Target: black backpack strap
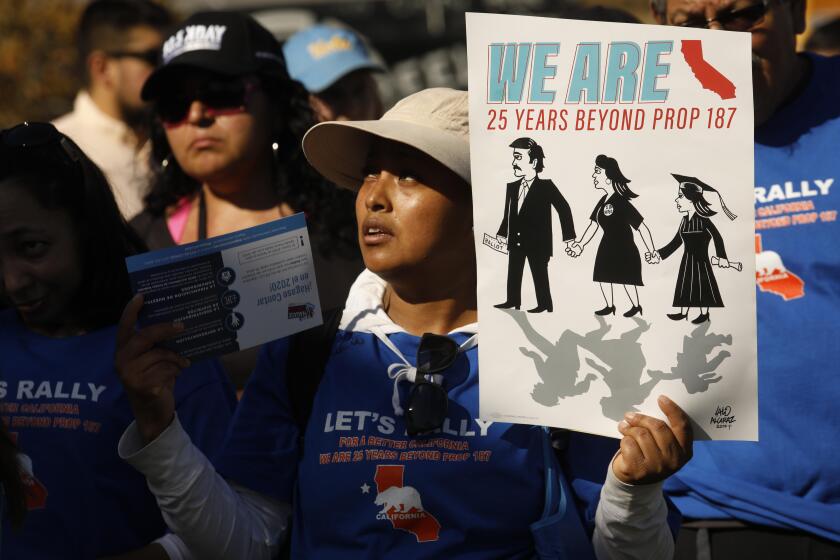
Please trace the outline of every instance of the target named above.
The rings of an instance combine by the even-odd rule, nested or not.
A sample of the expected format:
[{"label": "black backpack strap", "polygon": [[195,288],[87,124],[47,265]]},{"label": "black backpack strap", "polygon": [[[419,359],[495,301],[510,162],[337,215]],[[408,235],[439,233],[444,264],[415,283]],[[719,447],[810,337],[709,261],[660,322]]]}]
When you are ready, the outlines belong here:
[{"label": "black backpack strap", "polygon": [[302,441],[312,408],[313,402],[332,348],[342,314],[344,308],[334,308],[324,312],[322,325],[298,333],[292,337],[287,362],[287,387],[293,416]]}]

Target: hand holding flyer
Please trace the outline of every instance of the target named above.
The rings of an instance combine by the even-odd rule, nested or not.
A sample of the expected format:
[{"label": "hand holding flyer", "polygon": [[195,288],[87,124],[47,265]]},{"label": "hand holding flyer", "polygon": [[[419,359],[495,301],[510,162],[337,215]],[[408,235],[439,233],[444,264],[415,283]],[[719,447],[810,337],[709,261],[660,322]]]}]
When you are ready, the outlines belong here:
[{"label": "hand holding flyer", "polygon": [[246,349],[321,324],[321,312],[308,235],[303,213],[258,226],[185,245],[138,255],[126,259],[133,292],[143,295],[143,305],[139,315],[139,325],[143,327],[159,323],[183,323],[183,332],[163,344],[181,356],[193,360]]}]

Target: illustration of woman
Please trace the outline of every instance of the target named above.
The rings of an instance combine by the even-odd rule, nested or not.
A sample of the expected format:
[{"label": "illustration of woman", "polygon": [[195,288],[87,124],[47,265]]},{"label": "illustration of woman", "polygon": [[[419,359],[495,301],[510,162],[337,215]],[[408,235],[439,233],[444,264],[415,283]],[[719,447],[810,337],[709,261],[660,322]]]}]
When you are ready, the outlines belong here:
[{"label": "illustration of woman", "polygon": [[651,255],[649,262],[656,264],[662,259],[666,259],[682,245],[684,249],[676,284],[673,305],[680,308],[680,312],[667,314],[670,319],[675,320],[687,319],[689,308],[698,307],[701,313],[691,322],[697,325],[709,321],[709,308],[724,306],[708,254],[709,242],[714,240],[717,263],[721,268],[729,267],[722,237],[710,219],[717,212],[712,209],[704,196],[704,192],[711,192],[719,197],[722,210],[732,221],[737,217],[725,205],[719,193],[713,188],[694,177],[672,174],[679,183],[677,198],[675,200],[678,212],[684,214],[678,230],[672,241]]},{"label": "illustration of woman", "polygon": [[606,306],[596,311],[596,315],[603,316],[615,313],[613,285],[618,284],[623,286],[632,306],[623,316],[632,317],[642,313],[637,287],[643,285],[641,271],[641,258],[634,239],[633,230],[638,231],[648,251],[655,247],[651,234],[643,218],[629,200],[639,196],[628,187],[630,180],[623,175],[616,160],[605,155],[597,155],[593,177],[594,187],[606,193],[598,202],[590,217],[590,223],[581,237],[567,252],[571,256],[578,256],[601,227],[604,231],[596,255],[593,278],[599,284]]}]

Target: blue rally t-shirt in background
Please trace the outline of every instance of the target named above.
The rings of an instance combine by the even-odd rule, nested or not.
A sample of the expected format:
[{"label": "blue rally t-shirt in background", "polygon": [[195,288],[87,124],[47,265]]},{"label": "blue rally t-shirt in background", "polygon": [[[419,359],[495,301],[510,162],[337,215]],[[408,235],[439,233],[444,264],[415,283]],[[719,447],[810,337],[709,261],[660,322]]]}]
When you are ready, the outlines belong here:
[{"label": "blue rally t-shirt in background", "polygon": [[695,442],[693,459],[664,486],[686,517],[697,519],[732,519],[807,532],[840,542],[840,357],[840,261],[838,215],[840,207],[840,57],[828,59],[811,55],[812,73],[805,90],[756,131],[755,160],[756,262],[757,270],[759,442]]},{"label": "blue rally t-shirt in background", "polygon": [[[166,527],[143,477],[117,455],[118,439],[133,419],[127,398],[113,366],[116,328],[110,327],[80,336],[50,339],[25,329],[14,310],[0,311],[0,415],[18,445],[30,492],[30,508],[21,531],[13,531],[6,522],[3,528],[2,558],[36,560],[92,559],[140,548],[166,533]],[[225,375],[216,361],[202,361],[183,371],[176,382],[175,395],[178,417],[196,445],[211,459],[221,446],[236,400]]]}]

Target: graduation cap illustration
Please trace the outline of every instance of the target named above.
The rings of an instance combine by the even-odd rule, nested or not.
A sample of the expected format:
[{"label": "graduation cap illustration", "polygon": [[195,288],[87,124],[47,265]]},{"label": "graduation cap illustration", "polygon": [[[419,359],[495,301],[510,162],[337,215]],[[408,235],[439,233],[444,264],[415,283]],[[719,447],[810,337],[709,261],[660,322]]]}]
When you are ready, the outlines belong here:
[{"label": "graduation cap illustration", "polygon": [[705,193],[710,192],[716,194],[720,202],[721,208],[730,220],[734,220],[738,217],[729,210],[725,204],[721,195],[716,189],[697,178],[692,176],[688,176],[672,173],[672,176],[681,184],[686,183],[695,185]]}]

